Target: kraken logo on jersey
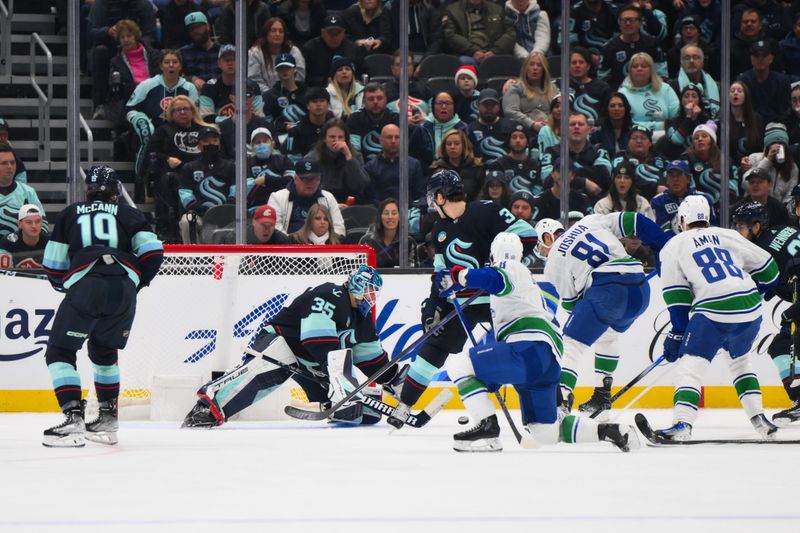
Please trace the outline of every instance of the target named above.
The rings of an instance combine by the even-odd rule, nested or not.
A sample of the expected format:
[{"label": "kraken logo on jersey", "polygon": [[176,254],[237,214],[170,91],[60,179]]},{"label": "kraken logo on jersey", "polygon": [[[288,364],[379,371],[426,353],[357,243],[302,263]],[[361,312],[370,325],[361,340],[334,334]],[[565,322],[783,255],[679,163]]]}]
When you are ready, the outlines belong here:
[{"label": "kraken logo on jersey", "polygon": [[362,139],[362,154],[365,155],[365,159],[372,159],[382,152],[383,148],[380,142],[380,132],[373,130],[367,133]]},{"label": "kraken logo on jersey", "polygon": [[355,330],[351,328],[350,329],[346,329],[338,333],[340,343],[340,347],[343,349],[354,346],[357,342]]},{"label": "kraken logo on jersey", "polygon": [[645,110],[647,117],[654,118],[658,112],[659,115],[662,111],[661,107],[658,101],[652,98],[648,98],[644,100],[642,105]]},{"label": "kraken logo on jersey", "polygon": [[199,186],[200,191],[203,195],[205,197],[217,204],[225,204],[227,196],[221,190],[225,185],[225,183],[211,176],[202,181],[202,182]]},{"label": "kraken logo on jersey", "polygon": [[472,247],[472,243],[465,242],[460,239],[456,238],[448,244],[445,250],[445,255],[450,263],[468,268],[478,268],[481,266],[475,258],[464,252]]},{"label": "kraken logo on jersey", "polygon": [[574,101],[573,106],[576,111],[585,115],[597,123],[599,118],[596,108],[600,101],[585,93],[577,96]]},{"label": "kraken logo on jersey", "polygon": [[493,161],[504,156],[506,152],[503,141],[490,136],[483,138],[480,142],[480,148],[485,161]]}]

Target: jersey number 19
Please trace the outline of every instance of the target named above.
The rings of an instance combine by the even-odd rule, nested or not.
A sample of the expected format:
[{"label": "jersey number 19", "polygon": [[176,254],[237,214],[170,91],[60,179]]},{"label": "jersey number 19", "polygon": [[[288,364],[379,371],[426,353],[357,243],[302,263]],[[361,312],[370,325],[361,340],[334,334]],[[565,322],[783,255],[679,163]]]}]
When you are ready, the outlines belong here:
[{"label": "jersey number 19", "polygon": [[98,244],[107,246],[111,248],[117,248],[118,240],[118,236],[116,219],[112,214],[101,212],[85,214],[78,216],[77,222],[80,227],[81,233],[81,238],[83,247],[88,247],[94,244]]}]

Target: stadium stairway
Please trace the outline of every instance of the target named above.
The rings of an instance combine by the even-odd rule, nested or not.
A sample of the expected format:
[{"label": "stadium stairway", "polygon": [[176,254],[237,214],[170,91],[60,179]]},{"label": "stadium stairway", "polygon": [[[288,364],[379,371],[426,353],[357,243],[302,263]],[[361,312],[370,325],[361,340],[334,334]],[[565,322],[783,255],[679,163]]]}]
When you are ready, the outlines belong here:
[{"label": "stadium stairway", "polygon": [[[56,19],[49,2],[38,0],[15,1],[11,29],[11,75],[0,77],[0,115],[8,121],[10,130],[9,141],[27,169],[29,184],[35,188],[46,210],[48,219],[52,222],[59,211],[65,207],[67,199],[66,123],[67,109],[67,35],[56,35]],[[91,98],[92,82],[89,76],[81,73],[79,101],[81,113],[93,133],[93,164],[108,164],[116,169],[128,192],[133,198],[134,184],[133,164],[123,141],[115,139],[112,123],[106,120],[90,120],[93,111]],[[41,105],[30,79],[30,44],[33,31],[38,34],[53,55],[53,98],[50,117],[44,119],[51,136],[49,160],[40,159],[39,112]],[[36,46],[34,64],[36,80],[46,93],[47,66],[45,54]],[[81,163],[86,169],[87,143],[85,134],[81,128]]]}]

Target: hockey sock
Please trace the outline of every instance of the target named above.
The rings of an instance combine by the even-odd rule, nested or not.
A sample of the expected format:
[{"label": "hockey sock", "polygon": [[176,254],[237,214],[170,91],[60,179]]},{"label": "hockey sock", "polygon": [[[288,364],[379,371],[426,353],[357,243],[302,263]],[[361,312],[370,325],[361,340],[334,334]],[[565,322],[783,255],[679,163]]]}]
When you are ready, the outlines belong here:
[{"label": "hockey sock", "polygon": [[[773,358],[773,362],[777,368],[784,387],[791,400],[794,401],[800,399],[800,389],[790,389],[790,357],[787,353]],[[795,364],[795,375],[800,377],[800,359],[796,359]]]},{"label": "hockey sock", "polygon": [[685,354],[678,362],[678,385],[675,389],[673,419],[673,423],[684,422],[693,425],[696,418],[701,395],[702,378],[710,363],[707,359],[689,354]]},{"label": "hockey sock", "polygon": [[94,383],[97,396],[98,402],[106,402],[115,400],[119,397],[120,377],[120,373],[118,365],[99,365],[93,363],[94,375]]},{"label": "hockey sock", "polygon": [[494,406],[489,398],[487,386],[475,376],[475,371],[469,355],[462,353],[451,355],[447,363],[447,371],[457,388],[462,401],[473,419],[478,421],[494,414],[495,410]]},{"label": "hockey sock", "polygon": [[752,370],[748,356],[744,355],[737,358],[729,360],[729,365],[733,378],[733,382],[738,396],[746,413],[748,418],[763,413],[762,395],[759,382],[757,376]]},{"label": "hockey sock", "polygon": [[426,344],[422,347],[412,363],[409,366],[409,370],[400,395],[400,401],[409,406],[413,406],[418,400],[431,381],[434,376],[444,363],[447,358],[448,354],[435,347]]},{"label": "hockey sock", "polygon": [[574,443],[580,443],[597,442],[600,440],[598,434],[598,423],[591,419],[568,414],[561,423],[560,432],[560,438],[562,442],[573,444]]},{"label": "hockey sock", "polygon": [[45,355],[45,358],[51,378],[58,403],[62,407],[70,402],[80,402],[81,398],[81,381],[75,365],[77,355],[75,350],[71,350],[52,345],[48,345]]},{"label": "hockey sock", "polygon": [[603,386],[603,378],[607,376],[612,376],[619,363],[619,351],[618,340],[619,334],[610,328],[594,343],[595,353],[594,370],[595,382],[595,386],[599,387]]},{"label": "hockey sock", "polygon": [[562,360],[562,369],[560,381],[563,396],[566,397],[573,391],[577,383],[578,375],[579,362],[584,352],[588,349],[587,345],[570,337],[564,337],[564,356]]}]

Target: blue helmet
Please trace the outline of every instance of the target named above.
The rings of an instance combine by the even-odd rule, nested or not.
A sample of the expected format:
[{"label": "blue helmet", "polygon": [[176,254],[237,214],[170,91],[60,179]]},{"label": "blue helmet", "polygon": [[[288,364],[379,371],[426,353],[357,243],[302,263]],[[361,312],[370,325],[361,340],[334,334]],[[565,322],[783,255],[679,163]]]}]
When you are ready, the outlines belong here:
[{"label": "blue helmet", "polygon": [[446,198],[450,198],[453,196],[464,192],[464,185],[460,176],[456,171],[449,169],[440,169],[433,173],[427,184],[427,196],[429,208],[434,209],[434,201],[436,194],[440,192]]},{"label": "blue helmet", "polygon": [[377,293],[381,289],[383,282],[382,277],[372,266],[362,265],[349,274],[346,286],[349,293],[354,296],[357,302],[357,308],[364,316],[368,315],[371,309],[376,303]]},{"label": "blue helmet", "polygon": [[100,191],[105,192],[111,192],[115,197],[119,190],[119,182],[115,170],[108,166],[96,165],[90,168],[86,176],[85,181],[88,192]]}]

